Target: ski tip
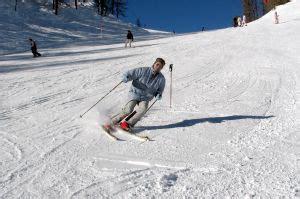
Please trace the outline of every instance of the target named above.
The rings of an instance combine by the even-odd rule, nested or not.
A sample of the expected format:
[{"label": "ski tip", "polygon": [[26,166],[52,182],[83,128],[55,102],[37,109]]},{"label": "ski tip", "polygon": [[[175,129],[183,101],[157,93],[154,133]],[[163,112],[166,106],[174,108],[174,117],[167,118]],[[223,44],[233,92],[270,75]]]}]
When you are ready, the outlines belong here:
[{"label": "ski tip", "polygon": [[154,141],[154,140],[147,136],[145,137],[145,141]]}]

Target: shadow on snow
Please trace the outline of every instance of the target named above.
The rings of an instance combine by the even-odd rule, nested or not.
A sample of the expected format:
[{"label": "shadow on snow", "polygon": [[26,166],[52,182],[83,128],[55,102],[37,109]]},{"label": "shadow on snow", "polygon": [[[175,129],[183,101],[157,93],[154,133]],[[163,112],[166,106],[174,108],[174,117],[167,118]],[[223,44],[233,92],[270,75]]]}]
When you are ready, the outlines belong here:
[{"label": "shadow on snow", "polygon": [[254,120],[268,119],[273,117],[275,116],[260,116],[242,115],[231,115],[233,116],[215,117],[206,118],[192,119],[184,120],[180,122],[165,125],[155,126],[143,126],[135,128],[138,130],[136,132],[138,133],[144,130],[155,130],[164,129],[181,128],[193,126],[197,124],[206,122],[213,123],[220,123],[228,121],[239,120],[251,119]]}]

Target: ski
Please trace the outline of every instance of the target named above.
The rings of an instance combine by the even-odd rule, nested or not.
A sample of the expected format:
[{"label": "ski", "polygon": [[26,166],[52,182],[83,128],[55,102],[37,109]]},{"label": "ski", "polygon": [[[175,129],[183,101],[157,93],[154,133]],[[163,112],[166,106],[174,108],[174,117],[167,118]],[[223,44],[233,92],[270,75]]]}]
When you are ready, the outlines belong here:
[{"label": "ski", "polygon": [[140,136],[135,134],[131,131],[127,131],[119,127],[116,127],[118,131],[119,132],[125,134],[125,135],[130,137],[139,141],[145,142],[146,141],[151,141],[151,139],[147,136]]},{"label": "ski", "polygon": [[103,125],[101,125],[101,127],[103,131],[108,137],[114,141],[123,141],[125,140],[121,139],[112,133],[113,132],[117,132],[122,134],[133,139],[143,142],[148,141],[154,141],[147,136],[141,136],[137,135],[131,130],[127,131],[118,126],[114,126],[112,129],[108,129]]},{"label": "ski", "polygon": [[119,138],[112,134],[110,129],[105,128],[104,125],[101,125],[102,128],[105,134],[110,138],[115,141],[121,140]]}]

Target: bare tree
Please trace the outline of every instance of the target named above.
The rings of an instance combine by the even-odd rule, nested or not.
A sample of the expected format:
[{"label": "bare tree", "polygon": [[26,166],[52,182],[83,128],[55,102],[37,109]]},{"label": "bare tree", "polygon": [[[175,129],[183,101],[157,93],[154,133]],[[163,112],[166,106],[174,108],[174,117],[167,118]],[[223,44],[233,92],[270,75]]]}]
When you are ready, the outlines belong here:
[{"label": "bare tree", "polygon": [[104,14],[105,9],[107,6],[106,5],[106,1],[104,0],[100,0],[101,14],[102,17]]},{"label": "bare tree", "polygon": [[15,11],[17,11],[17,5],[18,1],[16,0],[15,3]]},{"label": "bare tree", "polygon": [[126,7],[127,3],[125,2],[128,0],[93,0],[95,4],[94,4],[95,6],[98,10],[98,14],[105,16],[109,13],[113,14],[113,15],[117,14],[116,15],[118,19],[121,14],[121,16],[125,16],[125,12],[127,8]]},{"label": "bare tree", "polygon": [[97,7],[98,13],[99,14],[103,15],[102,16],[106,15],[108,11],[107,0],[94,0],[95,4],[96,9]]},{"label": "bare tree", "polygon": [[58,8],[59,0],[55,0],[55,15],[58,15]]},{"label": "bare tree", "polygon": [[110,11],[111,9],[111,14],[114,15],[115,4],[115,0],[111,0],[111,6]]},{"label": "bare tree", "polygon": [[94,0],[94,3],[96,4],[94,4],[97,9],[98,14],[100,14],[100,0]]},{"label": "bare tree", "polygon": [[259,12],[258,7],[259,9],[258,1],[256,0],[243,0],[244,15],[245,15],[249,22],[255,20],[259,17]]}]

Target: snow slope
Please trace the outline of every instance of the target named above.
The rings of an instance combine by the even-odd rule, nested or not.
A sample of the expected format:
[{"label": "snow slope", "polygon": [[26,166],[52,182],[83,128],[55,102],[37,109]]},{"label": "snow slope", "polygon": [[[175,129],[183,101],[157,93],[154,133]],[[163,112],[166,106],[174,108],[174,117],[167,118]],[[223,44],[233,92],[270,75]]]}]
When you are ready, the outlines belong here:
[{"label": "snow slope", "polygon": [[[32,59],[30,52],[12,54],[0,57],[0,83],[1,87],[0,100],[0,198],[182,198],[203,197],[212,198],[293,198],[300,197],[300,135],[300,102],[300,68],[300,35],[300,1],[297,0],[277,8],[281,23],[277,25],[272,23],[272,12],[244,28],[230,28],[222,30],[137,42],[135,48],[124,49],[122,44],[101,45],[93,44],[94,38],[86,37],[87,44],[45,48],[40,51],[47,57]],[[78,117],[82,113],[119,82],[121,73],[136,66],[149,66],[157,56],[165,57],[167,64],[174,63],[173,80],[174,84],[173,107],[169,109],[169,74],[167,66],[163,71],[168,83],[164,97],[140,122],[137,129],[140,135],[147,135],[155,141],[141,143],[134,140],[114,142],[102,133],[99,127],[102,112],[115,113],[125,102],[129,84],[122,85],[82,119]]]},{"label": "snow slope", "polygon": [[1,19],[0,30],[0,54],[10,54],[13,52],[22,52],[28,50],[28,38],[31,37],[37,41],[40,48],[61,47],[69,46],[75,43],[78,45],[83,44],[87,45],[88,44],[94,45],[118,43],[123,42],[128,29],[132,30],[136,41],[146,40],[168,36],[171,33],[163,32],[154,32],[139,28],[132,24],[128,24],[121,21],[112,16],[102,18],[102,17],[97,14],[95,8],[89,3],[81,5],[80,3],[78,10],[74,8],[65,6],[63,9],[59,9],[59,13],[57,16],[52,13],[52,3],[36,3],[28,1],[19,1],[17,8],[17,12],[14,11],[14,5],[15,1],[7,0],[1,0],[0,5],[0,15]]}]

